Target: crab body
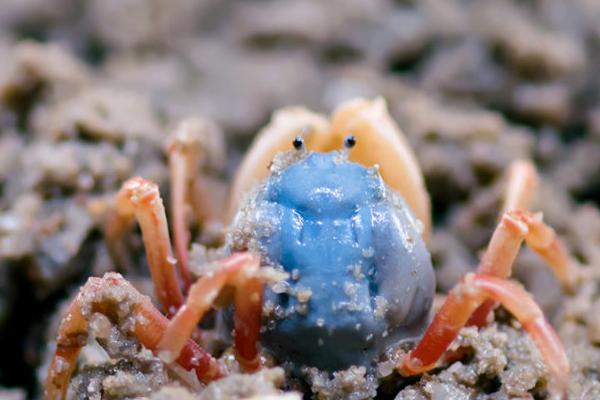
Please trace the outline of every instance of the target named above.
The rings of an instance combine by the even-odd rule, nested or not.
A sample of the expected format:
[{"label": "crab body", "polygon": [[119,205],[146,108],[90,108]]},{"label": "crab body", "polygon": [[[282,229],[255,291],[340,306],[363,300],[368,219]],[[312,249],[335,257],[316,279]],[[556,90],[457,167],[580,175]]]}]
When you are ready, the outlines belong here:
[{"label": "crab body", "polygon": [[306,366],[332,371],[345,369],[353,365],[369,366],[389,345],[418,337],[426,326],[435,288],[435,280],[430,258],[421,235],[418,222],[398,195],[386,187],[376,168],[370,168],[348,161],[343,152],[336,151],[325,153],[303,153],[298,160],[272,173],[250,201],[252,211],[243,210],[239,219],[251,218],[257,235],[251,241],[268,264],[281,266],[291,277],[285,281],[279,282],[266,290],[265,298],[268,320],[263,337],[263,346],[281,360],[290,361],[295,367]]},{"label": "crab body", "polygon": [[[354,365],[371,367],[389,346],[393,351],[401,341],[419,339],[415,347],[398,359],[394,369],[404,376],[421,374],[435,368],[465,325],[486,326],[494,306],[501,303],[527,331],[538,348],[551,378],[548,392],[564,397],[570,365],[560,340],[533,299],[521,286],[509,281],[512,265],[523,241],[547,262],[567,289],[578,283],[582,274],[552,228],[543,222],[541,214],[528,211],[537,178],[533,164],[517,161],[510,169],[503,213],[476,270],[466,276],[450,291],[430,322],[429,318],[434,292],[434,277],[430,256],[424,245],[432,230],[429,201],[418,165],[404,137],[389,115],[384,101],[356,99],[339,106],[329,122],[323,117],[298,108],[281,110],[258,137],[246,156],[229,194],[228,219],[235,215],[225,246],[231,255],[202,266],[200,278],[193,283],[188,264],[189,233],[185,216],[186,203],[206,206],[206,197],[215,192],[193,172],[200,159],[200,142],[202,124],[182,123],[169,150],[172,184],[174,252],[171,244],[165,211],[157,185],[139,177],[126,180],[106,216],[104,232],[115,259],[120,259],[120,242],[134,220],[139,221],[158,300],[165,315],[118,274],[108,273],[102,278],[91,278],[73,301],[61,325],[45,385],[44,399],[64,399],[93,313],[108,313],[110,320],[128,319],[126,334],[132,334],[166,363],[176,363],[207,384],[228,374],[224,364],[197,343],[198,324],[213,305],[233,302],[234,355],[241,370],[252,373],[261,367],[260,346],[296,370],[306,366],[328,371],[342,370]],[[114,293],[127,293],[133,320],[128,313],[112,313]],[[332,151],[343,134],[348,134],[343,151]],[[200,216],[213,207],[193,207]],[[261,177],[265,181],[251,192],[250,188]],[[307,146],[322,153],[306,151],[303,137]],[[351,151],[357,140],[365,143]],[[264,166],[273,159],[267,175]],[[296,150],[284,152],[291,143]],[[284,275],[271,267],[284,269]]]}]

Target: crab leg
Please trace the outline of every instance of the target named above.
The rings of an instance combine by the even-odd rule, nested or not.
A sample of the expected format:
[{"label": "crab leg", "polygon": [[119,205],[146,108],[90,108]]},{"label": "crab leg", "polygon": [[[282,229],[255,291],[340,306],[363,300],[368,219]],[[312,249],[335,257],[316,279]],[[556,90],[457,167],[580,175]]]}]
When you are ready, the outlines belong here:
[{"label": "crab leg", "polygon": [[503,203],[502,214],[506,212],[520,210],[529,210],[534,199],[539,179],[534,165],[529,160],[516,160],[510,166],[508,172],[508,181]]},{"label": "crab leg", "polygon": [[81,304],[83,301],[83,292],[94,291],[99,290],[101,286],[100,280],[96,278],[90,278],[87,284],[83,287],[75,300],[71,303],[66,315],[63,319],[60,326],[56,344],[56,348],[52,358],[45,382],[44,389],[44,400],[57,400],[66,398],[66,393],[70,379],[77,365],[77,360],[80,350],[85,344],[87,339],[88,323],[81,311]]},{"label": "crab leg", "polygon": [[[500,222],[493,235],[487,250],[480,264],[478,271],[482,273],[505,278],[511,275],[512,265],[523,240],[550,265],[555,275],[565,288],[569,289],[574,285],[577,274],[576,266],[564,246],[551,227],[543,223],[541,214],[532,214],[526,211],[531,205],[539,179],[535,168],[531,162],[523,160],[519,160],[512,163],[509,169],[509,178],[503,207],[504,211]],[[489,319],[491,310],[495,307],[495,302],[488,300],[472,315],[468,325],[485,326]]]},{"label": "crab leg", "polygon": [[465,326],[471,314],[488,298],[501,303],[521,323],[536,345],[553,379],[553,389],[562,394],[566,387],[569,365],[564,349],[553,328],[546,321],[542,312],[525,290],[513,283],[496,277],[470,273],[465,276],[464,280],[451,291],[418,345],[398,364],[397,368],[403,375],[411,375],[423,373],[434,368],[437,362],[458,334],[461,328]]},{"label": "crab leg", "polygon": [[[55,350],[46,379],[44,389],[44,399],[49,400],[64,399],[70,378],[76,367],[78,355],[82,347],[86,344],[88,333],[88,319],[95,312],[100,312],[109,316],[118,323],[122,322],[117,312],[110,312],[117,309],[116,300],[120,305],[127,304],[131,305],[131,312],[127,315],[134,315],[131,333],[138,338],[143,345],[151,350],[156,351],[159,340],[163,335],[169,322],[151,303],[149,299],[141,294],[129,283],[118,274],[114,273],[108,273],[102,278],[90,278],[70,305],[66,315],[61,322]],[[217,361],[197,344],[191,340],[186,340],[177,361],[183,368],[194,371],[199,379],[204,382],[209,382],[224,375]]]},{"label": "crab leg", "polygon": [[[575,264],[552,228],[542,222],[542,213],[532,214],[528,212],[532,202],[539,179],[534,166],[530,161],[519,160],[512,163],[509,170],[509,180],[503,207],[503,218],[506,213],[511,213],[527,225],[527,229],[524,232],[524,239],[529,247],[537,253],[550,265],[559,281],[567,288],[571,288],[574,283],[577,273]],[[497,244],[494,249],[488,250],[489,256],[485,256],[479,271],[502,277],[510,277],[512,261],[502,263],[498,266],[494,264],[498,255],[502,251]],[[510,240],[506,235],[496,241],[507,240],[507,247]],[[513,232],[508,234],[518,238],[522,235]]]},{"label": "crab leg", "polygon": [[164,206],[157,185],[140,177],[130,179],[124,183],[117,197],[117,211],[123,219],[131,220],[135,217],[140,225],[151,275],[158,298],[168,315],[174,314],[184,301],[182,292],[178,282],[175,267],[176,260],[173,256]]},{"label": "crab leg", "polygon": [[[576,272],[574,264],[565,248],[556,236],[554,230],[543,222],[541,213],[533,213],[522,211],[515,211],[505,213],[493,234],[488,247],[480,263],[477,273],[502,278],[506,278],[511,275],[512,265],[523,241],[549,264],[555,274],[564,285],[568,287],[573,284]],[[490,312],[495,306],[494,301],[487,301],[473,314],[468,325],[484,326],[487,324]]]},{"label": "crab leg", "polygon": [[170,362],[179,354],[198,323],[214,303],[221,291],[228,285],[235,287],[235,342],[236,356],[243,369],[252,371],[258,369],[258,353],[256,345],[260,328],[262,308],[262,283],[255,275],[259,268],[259,258],[249,253],[237,253],[219,262],[218,268],[196,281],[190,288],[187,301],[179,310],[170,322],[158,346],[161,358],[166,362]]},{"label": "crab leg", "polygon": [[512,211],[504,214],[490,241],[489,247],[485,253],[479,267],[478,272],[504,278],[510,277],[512,266],[523,239],[528,246],[548,262],[556,275],[562,282],[568,285],[573,278],[572,263],[568,254],[558,239],[554,230],[542,221],[542,213],[533,213],[525,211]]},{"label": "crab leg", "polygon": [[176,130],[167,148],[169,159],[171,190],[171,217],[173,226],[174,246],[179,264],[179,270],[186,289],[191,285],[192,281],[189,269],[189,260],[188,249],[190,237],[186,221],[186,213],[188,192],[195,175],[199,173],[201,151],[200,140],[190,121],[183,121]]},{"label": "crab leg", "polygon": [[260,366],[260,362],[257,345],[259,338],[261,325],[263,298],[263,282],[259,278],[251,276],[244,276],[241,283],[237,285],[234,302],[235,304],[234,333],[235,353],[237,360],[244,371],[252,372],[258,370]]}]

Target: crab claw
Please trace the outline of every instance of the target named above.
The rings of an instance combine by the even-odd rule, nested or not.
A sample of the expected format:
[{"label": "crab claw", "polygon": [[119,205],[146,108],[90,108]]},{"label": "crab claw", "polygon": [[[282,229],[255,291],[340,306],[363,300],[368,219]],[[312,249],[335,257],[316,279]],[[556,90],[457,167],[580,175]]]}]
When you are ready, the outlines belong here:
[{"label": "crab claw", "polygon": [[380,173],[387,185],[401,194],[417,218],[423,223],[423,238],[429,238],[431,231],[431,209],[429,196],[425,187],[423,176],[412,150],[405,136],[390,116],[384,98],[377,98],[373,100],[357,99],[346,102],[337,108],[332,115],[330,122],[323,116],[298,107],[286,108],[276,112],[269,123],[257,136],[242,163],[231,190],[227,217],[231,221],[242,197],[253,186],[264,179],[269,172],[268,167],[276,154],[283,151],[292,150],[294,139],[299,136],[303,137],[306,148],[313,151],[326,152],[342,148],[345,138],[352,134],[356,143],[348,153],[351,160],[369,167],[378,165]]}]

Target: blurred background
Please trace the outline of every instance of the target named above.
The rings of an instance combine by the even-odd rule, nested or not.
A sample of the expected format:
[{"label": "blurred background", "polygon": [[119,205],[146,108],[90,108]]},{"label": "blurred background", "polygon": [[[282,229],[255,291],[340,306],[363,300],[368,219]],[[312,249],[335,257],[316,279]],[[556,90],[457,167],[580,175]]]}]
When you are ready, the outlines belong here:
[{"label": "blurred background", "polygon": [[[131,276],[144,276],[144,267],[115,267],[108,256],[93,205],[114,195],[121,182],[135,173],[157,181],[167,191],[164,146],[165,137],[182,117],[199,116],[212,120],[225,135],[227,146],[226,162],[210,167],[210,173],[227,183],[252,138],[277,108],[297,104],[325,114],[348,98],[384,96],[391,112],[415,148],[433,200],[436,229],[431,247],[441,292],[447,290],[474,264],[494,225],[506,166],[516,158],[533,158],[544,176],[538,207],[561,234],[581,262],[600,266],[600,36],[600,0],[434,0],[412,1],[373,0],[285,1],[145,0],[0,0],[0,350],[0,386],[22,389],[36,395],[36,368],[42,363],[50,317],[62,301],[90,275],[116,269]],[[561,303],[560,288],[538,259],[525,250],[518,262],[517,273],[547,311],[554,312]],[[131,238],[130,247],[143,266],[143,252],[138,238]],[[586,308],[580,311],[584,330],[593,310]],[[590,345],[600,338],[596,332],[578,340]],[[587,300],[589,308],[595,300],[595,293]]]}]

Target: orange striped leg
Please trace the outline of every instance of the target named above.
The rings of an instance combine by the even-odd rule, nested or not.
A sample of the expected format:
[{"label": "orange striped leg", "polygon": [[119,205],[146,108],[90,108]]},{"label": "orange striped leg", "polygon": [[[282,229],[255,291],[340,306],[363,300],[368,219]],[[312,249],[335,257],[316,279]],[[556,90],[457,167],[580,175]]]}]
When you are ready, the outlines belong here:
[{"label": "orange striped leg", "polygon": [[[512,266],[523,241],[549,264],[557,278],[567,287],[572,286],[577,273],[575,264],[552,228],[543,222],[541,213],[533,213],[525,211],[512,211],[504,214],[493,234],[488,247],[477,270],[478,273],[504,278],[510,277],[512,270]],[[473,314],[468,325],[484,326],[488,323],[490,312],[496,304],[492,301],[487,301]]]},{"label": "orange striped leg", "polygon": [[210,121],[200,118],[189,118],[180,122],[170,138],[166,149],[169,161],[171,189],[171,217],[173,225],[174,246],[179,263],[179,268],[186,293],[193,282],[189,269],[189,251],[190,235],[185,212],[189,209],[193,210],[196,219],[203,223],[220,222],[224,208],[223,203],[226,191],[226,185],[216,179],[203,175],[202,170],[204,165],[210,162],[211,166],[217,168],[224,163],[225,155],[225,147],[222,132]]},{"label": "orange striped leg", "polygon": [[527,230],[524,234],[524,238],[529,247],[535,251],[546,260],[559,280],[565,287],[569,288],[573,285],[575,277],[574,263],[572,263],[566,250],[555,234],[554,230],[542,222],[542,214],[532,214],[528,213],[534,197],[539,179],[536,169],[530,161],[522,160],[516,160],[509,168],[509,180],[504,202],[503,213],[512,212],[516,218],[520,218],[527,226]]},{"label": "orange striped leg", "polygon": [[513,283],[497,277],[470,273],[465,276],[464,280],[453,289],[448,296],[419,343],[397,366],[399,372],[405,375],[411,375],[423,373],[435,367],[437,362],[457,336],[461,328],[465,326],[471,314],[488,298],[501,303],[520,322],[531,337],[539,351],[552,378],[551,389],[562,394],[566,388],[569,369],[569,363],[562,345],[554,330],[545,319],[543,313],[525,290]]},{"label": "orange striped leg", "polygon": [[175,269],[176,260],[173,256],[164,206],[157,185],[140,177],[134,177],[125,182],[118,194],[117,201],[117,212],[125,219],[133,220],[135,216],[141,228],[145,249],[152,279],[158,299],[168,315],[173,315],[184,301],[183,295],[178,281]]},{"label": "orange striped leg", "polygon": [[[107,314],[116,301],[114,295],[122,296],[124,301],[130,302],[131,314],[136,316],[132,332],[145,347],[155,351],[158,343],[165,331],[169,321],[153,306],[148,298],[142,295],[129,283],[118,274],[114,273],[106,273],[103,278],[90,278],[70,305],[67,313],[61,322],[55,350],[48,372],[44,387],[44,400],[56,400],[65,398],[70,379],[76,367],[79,353],[82,347],[86,344],[88,333],[88,319],[94,312],[101,312]],[[199,379],[204,382],[209,382],[223,376],[223,372],[217,361],[207,352],[190,339],[184,345],[177,362],[187,370],[194,371]],[[113,313],[112,320],[121,318],[117,313]]]},{"label": "orange striped leg", "polygon": [[242,367],[246,370],[254,370],[258,368],[258,356],[257,341],[260,329],[262,306],[262,283],[256,276],[259,266],[259,258],[249,253],[245,252],[234,254],[219,262],[217,268],[194,283],[190,288],[187,301],[172,319],[158,346],[161,358],[168,362],[174,359],[178,355],[198,323],[214,303],[220,293],[226,285],[232,286],[236,289],[235,300],[235,338],[236,356]]},{"label": "orange striped leg", "polygon": [[511,163],[508,172],[508,181],[503,203],[502,214],[506,212],[520,210],[530,210],[534,198],[536,193],[539,182],[539,178],[536,169],[530,160],[518,160]]},{"label": "orange striped leg", "polygon": [[189,189],[195,175],[200,173],[201,141],[190,122],[183,121],[173,135],[167,148],[170,172],[171,191],[171,216],[173,227],[174,244],[179,264],[179,269],[187,292],[192,280],[189,270],[189,260],[188,249],[190,237],[186,219],[187,200],[189,195]]},{"label": "orange striped leg", "polygon": [[259,369],[260,363],[257,345],[259,338],[262,317],[263,293],[263,283],[259,278],[253,277],[243,278],[243,280],[237,287],[235,295],[234,338],[236,357],[243,370],[251,372]]},{"label": "orange striped leg", "polygon": [[70,379],[77,365],[77,361],[80,350],[85,344],[87,340],[88,330],[88,322],[82,315],[81,309],[84,293],[93,292],[101,288],[101,280],[98,278],[90,278],[87,283],[80,291],[77,297],[72,301],[67,312],[60,325],[55,349],[47,375],[44,386],[44,400],[58,400],[66,398],[66,393]]},{"label": "orange striped leg", "polygon": [[[523,240],[551,266],[556,277],[567,290],[573,286],[577,274],[576,267],[565,248],[555,234],[553,230],[542,222],[541,214],[530,214],[526,211],[531,207],[539,181],[538,174],[533,164],[527,160],[518,160],[513,162],[509,168],[508,182],[504,200],[502,218],[492,238],[488,249],[479,267],[479,272],[501,277],[510,277],[514,260]],[[496,306],[495,302],[488,300],[474,312],[469,321],[468,325],[485,326],[491,318],[491,312]],[[519,223],[519,219],[523,220],[527,227]]]}]

